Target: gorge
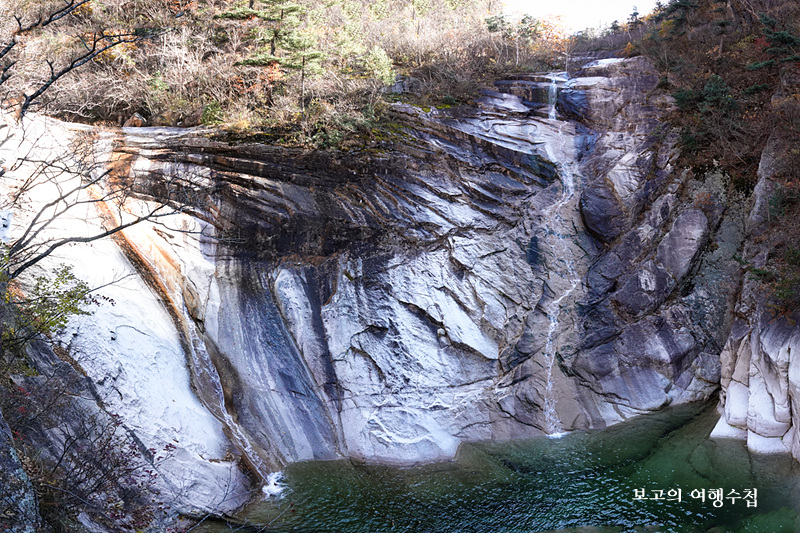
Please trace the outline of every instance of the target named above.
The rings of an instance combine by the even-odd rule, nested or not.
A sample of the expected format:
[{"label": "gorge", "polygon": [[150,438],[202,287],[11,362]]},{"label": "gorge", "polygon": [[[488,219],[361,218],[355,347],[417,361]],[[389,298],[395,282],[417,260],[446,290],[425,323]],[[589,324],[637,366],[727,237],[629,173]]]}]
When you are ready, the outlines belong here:
[{"label": "gorge", "polygon": [[[471,106],[426,109],[397,103],[389,109],[397,130],[361,152],[310,151],[271,145],[229,142],[205,128],[94,128],[37,116],[10,125],[0,156],[8,167],[4,187],[30,175],[31,163],[13,164],[20,153],[35,161],[71,148],[76,138],[88,143],[115,179],[135,179],[140,210],[159,200],[159,181],[174,175],[202,192],[201,207],[176,214],[161,224],[140,223],[109,239],[62,248],[44,269],[65,263],[106,297],[88,316],[77,316],[54,338],[56,350],[35,343],[27,354],[39,375],[16,378],[23,387],[57,371],[79,379],[76,396],[96,411],[116,416],[143,449],[175,449],[158,467],[161,496],[190,516],[232,513],[256,495],[268,475],[296,462],[350,458],[372,464],[403,466],[453,459],[462,443],[515,440],[605,427],[670,406],[718,400],[721,417],[711,437],[745,439],[752,452],[800,454],[798,387],[800,332],[792,315],[775,316],[743,264],[764,268],[769,252],[757,238],[767,225],[771,179],[781,169],[780,138],[771,142],[762,157],[758,184],[749,201],[733,201],[723,175],[712,168],[699,180],[676,167],[678,134],[664,120],[675,101],[658,88],[659,75],[647,58],[587,58],[564,76],[523,74],[498,82]],[[92,233],[117,216],[112,208],[89,206],[80,216],[58,221],[52,232]],[[10,233],[24,229],[30,213],[13,213]],[[43,429],[43,443],[58,444],[57,433]]]}]

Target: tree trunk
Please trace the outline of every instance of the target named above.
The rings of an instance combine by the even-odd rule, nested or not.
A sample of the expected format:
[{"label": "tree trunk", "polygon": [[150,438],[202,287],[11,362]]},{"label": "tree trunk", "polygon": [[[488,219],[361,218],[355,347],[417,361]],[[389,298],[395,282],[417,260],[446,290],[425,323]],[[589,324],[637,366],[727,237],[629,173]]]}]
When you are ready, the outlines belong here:
[{"label": "tree trunk", "polygon": [[[0,360],[5,366],[5,356],[3,339],[2,334],[5,329],[6,307],[8,285],[6,281],[2,280],[0,283],[0,298],[3,298],[0,302]],[[5,276],[5,272],[1,275]]]},{"label": "tree trunk", "polygon": [[301,68],[301,110],[304,114],[304,88],[305,70],[305,66],[306,58],[305,55],[302,59]]}]

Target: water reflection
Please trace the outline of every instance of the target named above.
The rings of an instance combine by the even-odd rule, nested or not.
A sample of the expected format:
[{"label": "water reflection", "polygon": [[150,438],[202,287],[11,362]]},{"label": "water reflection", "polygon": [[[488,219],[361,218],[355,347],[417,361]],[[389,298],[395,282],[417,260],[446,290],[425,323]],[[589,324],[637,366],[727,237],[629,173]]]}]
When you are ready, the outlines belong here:
[{"label": "water reflection", "polygon": [[[512,533],[552,531],[593,532],[609,531],[708,532],[800,532],[798,493],[800,470],[790,456],[751,456],[740,441],[711,441],[706,438],[718,417],[712,408],[680,407],[597,432],[576,432],[559,439],[540,438],[526,441],[463,446],[455,462],[402,469],[354,464],[349,461],[295,464],[286,469],[286,482],[292,490],[284,500],[259,502],[248,509],[242,518],[257,531],[323,533],[429,532],[434,533]],[[757,508],[747,507],[743,500],[725,501],[721,508],[688,496],[693,489],[721,489],[727,494],[757,488]],[[681,489],[681,501],[634,500],[635,489],[645,489],[649,499],[655,490]],[[233,529],[210,525],[203,531],[229,531]]]}]

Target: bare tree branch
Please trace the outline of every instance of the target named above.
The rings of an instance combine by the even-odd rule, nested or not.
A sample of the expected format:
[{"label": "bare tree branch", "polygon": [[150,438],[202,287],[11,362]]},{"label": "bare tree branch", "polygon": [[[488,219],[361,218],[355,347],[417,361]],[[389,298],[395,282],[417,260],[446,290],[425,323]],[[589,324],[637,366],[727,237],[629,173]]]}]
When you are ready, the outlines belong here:
[{"label": "bare tree branch", "polygon": [[102,33],[95,33],[90,43],[83,42],[87,50],[84,54],[80,55],[72,60],[68,65],[57,71],[54,68],[52,63],[48,62],[51,72],[49,79],[40,85],[39,88],[30,95],[26,95],[22,104],[20,112],[20,116],[24,116],[31,104],[50,88],[50,87],[62,77],[97,57],[104,52],[114,47],[124,43],[132,43],[140,41],[145,38],[132,33],[128,34],[106,35]]}]

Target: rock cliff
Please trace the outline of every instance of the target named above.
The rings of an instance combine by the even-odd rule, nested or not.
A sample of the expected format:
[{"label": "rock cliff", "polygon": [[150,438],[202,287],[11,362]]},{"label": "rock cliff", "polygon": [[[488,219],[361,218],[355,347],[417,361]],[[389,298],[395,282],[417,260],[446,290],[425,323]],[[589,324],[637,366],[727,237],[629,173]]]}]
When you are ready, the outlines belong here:
[{"label": "rock cliff", "polygon": [[[102,290],[115,301],[71,322],[59,342],[90,378],[105,409],[118,414],[148,448],[174,443],[179,452],[163,466],[165,484],[175,492],[194,495],[182,504],[202,512],[234,509],[248,497],[247,482],[234,458],[261,477],[289,462],[350,456],[369,461],[404,464],[452,458],[461,442],[516,438],[605,426],[667,405],[709,399],[722,381],[727,422],[768,438],[792,428],[793,374],[789,349],[799,338],[790,323],[745,322],[734,316],[743,270],[737,260],[752,222],[741,202],[730,201],[722,177],[714,173],[696,182],[674,167],[676,134],[661,120],[673,103],[657,89],[658,75],[644,58],[591,61],[575,74],[523,75],[499,82],[471,107],[426,111],[403,104],[391,108],[398,132],[358,153],[309,152],[274,146],[224,142],[202,129],[134,128],[90,132],[99,157],[112,161],[115,174],[136,179],[142,202],[164,196],[163,177],[181,176],[197,207],[161,225],[140,224],[112,240],[71,247],[57,259],[75,264],[78,275],[97,285],[121,279]],[[38,118],[39,136],[61,147],[77,128]],[[61,231],[86,231],[81,225],[100,226],[116,214],[87,212],[83,220],[70,220]],[[773,398],[774,411],[742,410],[748,398]]]},{"label": "rock cliff", "polygon": [[773,302],[766,298],[758,276],[759,269],[765,269],[774,251],[769,239],[764,238],[770,229],[770,199],[777,191],[776,175],[786,167],[786,146],[778,136],[773,136],[763,152],[752,202],[753,206],[746,222],[746,239],[740,262],[750,272],[743,280],[740,294],[735,309],[735,322],[721,353],[721,389],[719,409],[722,415],[712,435],[722,437],[746,438],[749,449],[764,453],[784,453],[788,450],[800,461],[800,436],[797,431],[800,421],[798,399],[800,380],[800,362],[795,355],[800,348],[800,328],[796,309],[781,312]]}]

